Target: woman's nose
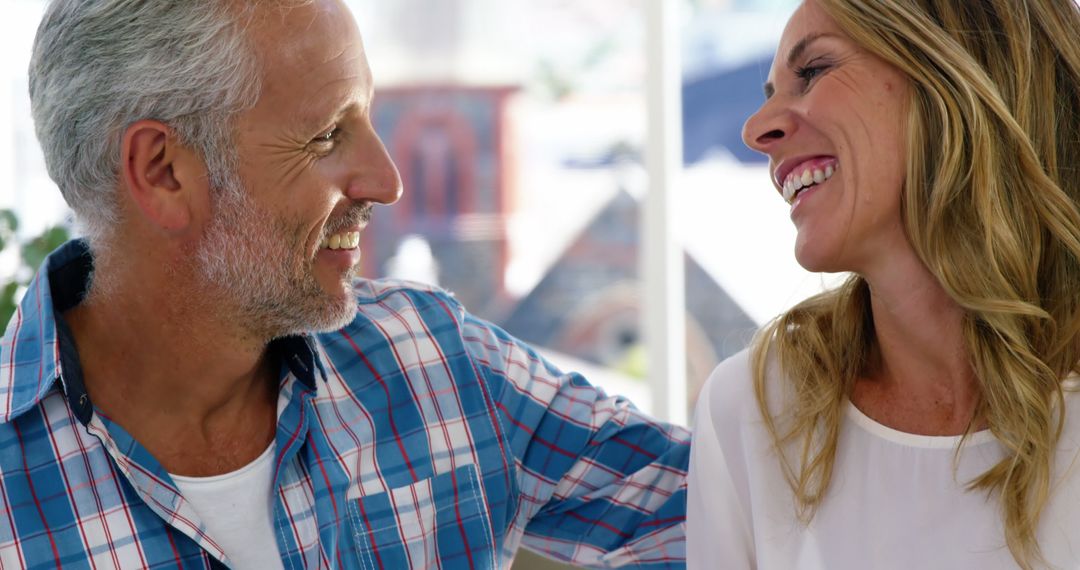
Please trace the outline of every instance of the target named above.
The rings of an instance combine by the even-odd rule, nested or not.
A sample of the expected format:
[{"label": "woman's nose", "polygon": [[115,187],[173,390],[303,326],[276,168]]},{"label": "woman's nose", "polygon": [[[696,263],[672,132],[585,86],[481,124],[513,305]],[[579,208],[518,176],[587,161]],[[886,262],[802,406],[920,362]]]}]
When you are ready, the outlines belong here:
[{"label": "woman's nose", "polygon": [[774,97],[767,100],[758,111],[749,117],[743,127],[742,136],[744,142],[749,148],[764,154],[769,154],[778,143],[792,135],[796,128],[796,122],[792,114],[782,106],[778,98]]}]

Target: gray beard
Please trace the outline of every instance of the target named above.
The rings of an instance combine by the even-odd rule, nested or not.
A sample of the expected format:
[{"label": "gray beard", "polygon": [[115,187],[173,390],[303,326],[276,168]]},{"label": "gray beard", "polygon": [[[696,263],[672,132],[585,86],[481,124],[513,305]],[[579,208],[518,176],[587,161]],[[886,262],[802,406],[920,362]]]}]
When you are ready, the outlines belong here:
[{"label": "gray beard", "polygon": [[[214,192],[214,217],[195,253],[197,269],[205,285],[205,300],[213,303],[207,308],[238,325],[253,337],[268,341],[282,336],[339,330],[354,319],[357,309],[355,299],[350,295],[339,297],[325,291],[316,280],[313,271],[314,260],[307,255],[302,230],[290,228],[285,220],[276,218],[258,207],[239,183]],[[360,269],[355,267],[342,278],[351,283]]]}]

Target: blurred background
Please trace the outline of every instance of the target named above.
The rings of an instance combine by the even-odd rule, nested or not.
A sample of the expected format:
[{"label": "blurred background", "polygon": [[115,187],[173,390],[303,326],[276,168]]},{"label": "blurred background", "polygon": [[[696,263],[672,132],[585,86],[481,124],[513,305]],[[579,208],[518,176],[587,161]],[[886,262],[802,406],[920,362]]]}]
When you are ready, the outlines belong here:
[{"label": "blurred background", "polygon": [[[643,298],[640,275],[641,207],[648,180],[644,157],[646,130],[646,7],[645,0],[347,0],[360,23],[377,86],[375,126],[403,175],[406,192],[399,204],[378,210],[362,241],[365,275],[395,277],[437,284],[455,293],[470,310],[536,346],[564,369],[577,370],[612,394],[623,394],[647,411],[652,404],[641,325]],[[687,408],[715,364],[745,347],[756,327],[836,279],[805,273],[792,258],[794,236],[785,205],[770,184],[765,161],[740,143],[741,124],[763,101],[762,89],[780,31],[797,2],[793,0],[662,0],[677,3],[681,70],[683,169],[672,192],[677,208],[674,236],[684,256]],[[0,318],[5,322],[42,257],[73,233],[69,211],[46,173],[30,117],[26,73],[33,36],[44,6],[44,0],[1,0],[0,43],[6,56],[0,59]],[[558,568],[523,552],[514,569]]]}]

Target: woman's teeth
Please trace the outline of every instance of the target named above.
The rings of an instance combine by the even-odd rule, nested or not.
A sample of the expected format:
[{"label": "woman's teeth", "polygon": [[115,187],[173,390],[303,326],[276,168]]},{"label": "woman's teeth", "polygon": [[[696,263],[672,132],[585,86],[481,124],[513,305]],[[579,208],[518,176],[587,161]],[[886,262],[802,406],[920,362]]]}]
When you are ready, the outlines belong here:
[{"label": "woman's teeth", "polygon": [[783,198],[790,204],[801,191],[811,186],[822,183],[832,177],[835,172],[835,166],[829,163],[824,169],[816,168],[808,168],[800,171],[797,169],[788,175],[784,181],[783,192]]},{"label": "woman's teeth", "polygon": [[360,239],[360,232],[356,231],[350,231],[331,235],[323,240],[320,245],[320,248],[325,248],[333,250],[344,249],[353,249],[357,247]]}]

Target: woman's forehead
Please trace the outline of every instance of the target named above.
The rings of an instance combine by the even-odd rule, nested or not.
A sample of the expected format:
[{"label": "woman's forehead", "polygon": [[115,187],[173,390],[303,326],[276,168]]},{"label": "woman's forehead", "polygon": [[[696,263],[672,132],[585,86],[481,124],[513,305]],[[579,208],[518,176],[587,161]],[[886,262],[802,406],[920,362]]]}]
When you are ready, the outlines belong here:
[{"label": "woman's forehead", "polygon": [[770,76],[780,69],[792,64],[797,57],[810,42],[818,37],[824,36],[847,39],[848,37],[835,21],[827,14],[816,0],[808,0],[800,5],[790,18],[782,34],[770,71]]},{"label": "woman's forehead", "polygon": [[789,20],[781,36],[779,54],[786,56],[788,51],[798,42],[807,35],[827,33],[841,35],[843,32],[836,23],[825,11],[816,0],[807,0],[798,7]]}]

